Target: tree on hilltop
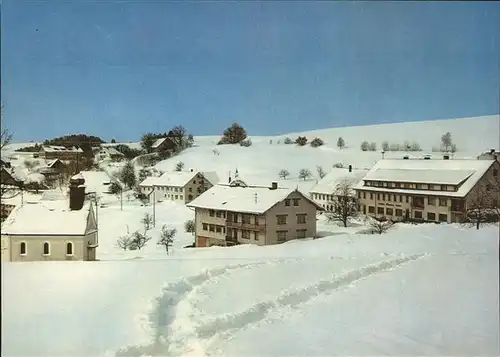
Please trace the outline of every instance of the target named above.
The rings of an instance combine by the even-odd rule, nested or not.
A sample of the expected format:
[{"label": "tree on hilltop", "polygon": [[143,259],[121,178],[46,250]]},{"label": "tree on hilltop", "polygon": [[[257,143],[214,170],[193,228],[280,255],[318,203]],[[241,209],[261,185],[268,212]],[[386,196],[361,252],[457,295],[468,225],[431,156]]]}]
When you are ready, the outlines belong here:
[{"label": "tree on hilltop", "polygon": [[245,130],[242,126],[237,123],[233,123],[230,127],[225,130],[224,129],[223,135],[219,142],[218,141],[218,145],[231,144],[235,144],[239,143],[247,138],[247,134]]}]

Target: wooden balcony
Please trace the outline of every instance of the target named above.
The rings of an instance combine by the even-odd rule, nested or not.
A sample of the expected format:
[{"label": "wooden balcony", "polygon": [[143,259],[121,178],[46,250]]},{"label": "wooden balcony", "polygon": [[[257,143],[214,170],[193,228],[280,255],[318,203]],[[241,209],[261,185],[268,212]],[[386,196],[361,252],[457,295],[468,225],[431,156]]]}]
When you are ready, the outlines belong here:
[{"label": "wooden balcony", "polygon": [[230,220],[226,220],[226,227],[229,228],[234,229],[247,230],[259,232],[265,232],[266,226],[264,225],[259,225],[250,223],[234,222]]}]

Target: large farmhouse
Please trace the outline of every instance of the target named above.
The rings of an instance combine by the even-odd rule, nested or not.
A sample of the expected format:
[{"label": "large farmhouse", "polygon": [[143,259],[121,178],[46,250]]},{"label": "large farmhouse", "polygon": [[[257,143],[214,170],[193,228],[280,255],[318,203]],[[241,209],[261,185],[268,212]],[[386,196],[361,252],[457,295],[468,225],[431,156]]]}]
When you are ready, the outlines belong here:
[{"label": "large farmhouse", "polygon": [[209,189],[214,185],[218,183],[219,179],[215,172],[198,172],[193,170],[188,172],[179,172],[177,171],[165,173],[159,177],[149,177],[139,184],[141,192],[149,197],[151,201],[163,201],[168,200],[184,204],[190,202],[204,192]]},{"label": "large farmhouse", "polygon": [[229,184],[218,184],[187,205],[195,209],[196,247],[206,247],[216,245],[222,246],[249,243],[260,245],[268,245],[275,244],[298,238],[314,237],[316,233],[316,213],[323,208],[296,189],[279,188],[275,181],[269,187],[257,186],[250,186],[237,178]]},{"label": "large farmhouse", "polygon": [[479,195],[483,194],[484,204],[498,206],[499,192],[499,181],[500,162],[491,160],[458,160],[384,159],[377,162],[374,166],[355,187],[362,213],[379,218],[383,217],[393,220],[408,220],[442,222],[459,222],[464,219],[468,209],[475,205]]}]

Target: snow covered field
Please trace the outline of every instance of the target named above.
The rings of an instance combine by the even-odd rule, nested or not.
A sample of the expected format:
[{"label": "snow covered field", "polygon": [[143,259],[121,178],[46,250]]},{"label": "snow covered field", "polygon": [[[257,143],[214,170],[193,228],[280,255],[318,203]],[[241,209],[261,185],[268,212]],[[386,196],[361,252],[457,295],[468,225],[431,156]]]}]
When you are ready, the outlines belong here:
[{"label": "snow covered field", "polygon": [[[478,230],[447,224],[399,225],[384,235],[361,234],[367,229],[359,222],[346,228],[327,222],[321,216],[318,222],[319,239],[307,239],[270,247],[242,246],[224,248],[184,249],[195,240],[192,234],[184,232],[184,222],[194,216],[193,210],[168,201],[156,205],[156,226],[149,233],[154,239],[140,252],[121,251],[116,245],[117,237],[142,228],[141,219],[145,213],[152,213],[152,206],[143,206],[124,195],[123,211],[117,196],[107,195],[98,213],[100,231],[99,236],[98,262],[2,263],[2,356],[197,356],[292,356],[374,355],[499,355],[499,226],[491,226]],[[278,171],[285,168],[291,172],[291,178],[278,181],[281,186],[297,187],[306,192],[316,183],[316,176],[306,181],[295,178],[301,168],[308,168],[316,175],[316,165],[322,165],[326,171],[337,162],[356,167],[369,167],[382,156],[377,152],[360,152],[359,145],[362,140],[377,141],[396,138],[396,142],[420,139],[426,153],[437,143],[443,131],[451,131],[460,149],[456,157],[474,157],[481,151],[498,146],[499,116],[464,120],[438,122],[430,135],[432,124],[416,123],[394,124],[381,129],[353,128],[330,129],[307,135],[310,139],[317,135],[327,141],[325,146],[316,148],[277,144],[278,138],[254,137],[252,147],[214,146],[215,137],[197,138],[197,146],[157,165],[158,170],[171,171],[178,161],[184,161],[186,169],[217,172],[223,181],[238,167],[241,178],[249,182],[269,184],[278,178]],[[156,241],[163,224],[178,230],[170,256]],[[340,134],[350,147],[341,151],[334,146]],[[404,155],[400,152],[385,154],[389,157]],[[39,198],[26,194],[24,201]],[[10,199],[18,204],[20,195]]]}]

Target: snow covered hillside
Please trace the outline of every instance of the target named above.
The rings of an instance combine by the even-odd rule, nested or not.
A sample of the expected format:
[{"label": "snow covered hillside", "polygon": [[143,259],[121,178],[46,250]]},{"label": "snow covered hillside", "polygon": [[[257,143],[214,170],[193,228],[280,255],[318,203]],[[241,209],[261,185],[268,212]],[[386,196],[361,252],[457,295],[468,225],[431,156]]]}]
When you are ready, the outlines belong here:
[{"label": "snow covered hillside", "polygon": [[383,236],[339,234],[315,240],[297,241],[270,247],[241,246],[233,248],[184,249],[163,260],[104,261],[92,263],[40,263],[6,264],[2,266],[2,356],[220,356],[419,355],[499,355],[498,280],[498,226],[477,231],[446,225],[403,225]]},{"label": "snow covered hillside", "polygon": [[[346,228],[319,216],[317,228],[319,238],[298,240],[275,246],[260,247],[248,245],[232,247],[184,248],[194,242],[194,234],[185,232],[184,223],[194,217],[194,212],[183,205],[167,201],[152,206],[142,204],[128,191],[121,196],[102,193],[97,212],[99,227],[98,262],[62,262],[2,263],[2,356],[191,356],[196,357],[219,356],[434,355],[499,355],[498,225],[477,230],[449,224],[397,224],[387,234],[379,235],[368,234],[364,220],[354,221]],[[330,129],[271,137],[251,137],[253,146],[216,145],[219,137],[196,137],[196,146],[156,165],[157,170],[172,171],[178,162],[183,161],[185,170],[216,171],[223,182],[238,169],[240,178],[250,183],[270,185],[271,181],[278,181],[281,187],[297,187],[305,193],[318,181],[317,166],[322,166],[327,173],[335,164],[369,169],[381,156],[381,152],[360,151],[360,143],[364,140],[375,143],[417,141],[425,151],[409,153],[419,157],[430,152],[445,131],[450,131],[458,148],[455,157],[475,158],[479,152],[498,147],[500,115],[467,119]],[[118,237],[144,229],[143,217],[146,213],[155,216],[155,224],[148,232],[151,240],[141,251],[124,251],[117,246]],[[284,137],[294,138],[299,135],[322,138],[326,144],[317,148],[284,144]],[[156,244],[163,226],[178,230],[169,256],[164,246]],[[11,204],[44,199],[44,195],[26,193],[7,200]],[[22,165],[26,155],[13,152],[18,143],[2,154],[11,157],[13,166]],[[89,173],[87,187],[99,188],[105,175]],[[298,178],[299,170],[307,168],[313,175],[305,180]],[[340,135],[348,146],[341,150],[335,145]],[[387,152],[385,158],[404,156],[406,152]],[[280,178],[278,172],[284,169],[291,173],[287,179]],[[110,172],[118,170],[119,166],[105,168]]]}]

